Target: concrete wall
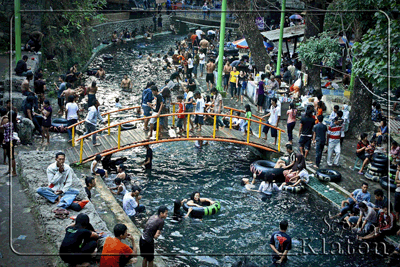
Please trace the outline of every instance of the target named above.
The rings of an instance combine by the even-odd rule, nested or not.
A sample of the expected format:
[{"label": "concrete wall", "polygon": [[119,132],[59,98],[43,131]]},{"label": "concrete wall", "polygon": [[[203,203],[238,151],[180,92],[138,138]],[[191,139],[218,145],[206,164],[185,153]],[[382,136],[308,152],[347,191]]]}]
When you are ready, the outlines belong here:
[{"label": "concrete wall", "polygon": [[[143,26],[147,27],[149,26],[153,27],[153,20],[151,16],[147,18],[136,19],[113,22],[110,22],[97,25],[92,27],[95,31],[91,34],[90,38],[93,46],[95,47],[99,45],[103,40],[110,40],[113,32],[116,31],[119,33],[126,28],[130,31],[134,30],[136,27],[140,31]],[[163,31],[169,30],[170,24],[170,17],[167,15],[162,15],[163,21]]]}]

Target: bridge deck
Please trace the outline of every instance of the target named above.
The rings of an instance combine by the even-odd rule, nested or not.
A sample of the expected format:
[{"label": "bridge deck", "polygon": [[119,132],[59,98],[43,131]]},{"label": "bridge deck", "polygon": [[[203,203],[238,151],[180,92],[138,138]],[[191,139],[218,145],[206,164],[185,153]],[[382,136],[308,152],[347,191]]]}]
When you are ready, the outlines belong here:
[{"label": "bridge deck", "polygon": [[[84,161],[94,156],[99,153],[103,153],[117,149],[118,145],[118,133],[112,131],[110,135],[97,135],[97,142],[102,145],[93,147],[91,137],[87,138],[83,141],[83,155],[82,160]],[[123,131],[121,133],[121,148],[136,144],[144,143],[150,140],[146,139],[148,132],[143,131],[141,127],[140,129],[135,129]],[[245,142],[247,141],[247,135],[240,131],[228,128],[220,129],[220,130],[216,132],[216,141],[220,140],[235,140]],[[267,149],[272,149],[276,150],[277,146],[270,144],[271,136],[267,143],[264,139],[258,139],[258,127],[252,127],[257,128],[250,136],[250,143],[264,147]],[[196,130],[190,133],[191,138],[213,138],[213,126],[209,125],[203,125],[201,133]],[[66,150],[66,155],[71,163],[79,163],[80,147],[80,143]],[[184,132],[182,136],[177,136],[175,130],[171,129],[167,132],[164,132],[162,136],[159,137],[159,141],[162,140],[168,139],[172,141],[173,139],[186,138],[186,132]],[[153,137],[150,141],[155,141],[155,136],[156,132],[154,130]]]}]

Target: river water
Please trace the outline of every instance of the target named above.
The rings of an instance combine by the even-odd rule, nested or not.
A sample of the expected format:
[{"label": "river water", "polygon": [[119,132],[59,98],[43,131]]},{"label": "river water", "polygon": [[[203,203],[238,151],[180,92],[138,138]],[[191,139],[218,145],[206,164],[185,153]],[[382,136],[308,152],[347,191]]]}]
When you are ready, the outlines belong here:
[{"label": "river water", "polygon": [[[171,216],[167,217],[162,236],[156,241],[156,252],[162,254],[168,266],[228,266],[246,257],[259,266],[270,266],[271,260],[269,242],[271,233],[278,229],[280,220],[287,219],[290,223],[288,232],[293,238],[293,248],[287,266],[383,266],[383,259],[371,252],[366,254],[362,244],[356,242],[354,236],[347,231],[341,232],[335,228],[331,229],[323,219],[329,212],[334,213],[338,210],[310,190],[298,195],[286,192],[280,192],[262,201],[260,194],[253,192],[246,192],[240,184],[242,177],[250,177],[249,167],[252,162],[261,158],[259,153],[253,148],[232,144],[212,142],[201,150],[194,147],[194,142],[177,142],[153,145],[153,171],[145,174],[137,164],[144,160],[145,151],[143,147],[121,152],[117,155],[129,157],[126,165],[135,182],[140,183],[143,189],[141,204],[146,205],[147,213],[133,222],[142,230],[148,216],[154,214],[160,205],[166,205],[172,214],[174,200],[178,198],[188,198],[193,191],[199,190],[202,196],[220,201],[222,208],[216,215],[206,217],[201,221],[189,218],[180,222],[174,221]],[[101,63],[107,72],[107,79],[99,82],[98,96],[104,103],[107,109],[114,107],[114,98],[118,96],[123,107],[139,104],[141,92],[149,79],[153,79],[160,87],[169,74],[153,64],[148,62],[146,58],[137,59],[138,51],[158,53],[162,50],[166,51],[177,36],[164,36],[150,41],[141,41],[113,46],[102,53],[114,55],[114,60],[103,62],[101,54],[92,64],[92,68]],[[134,91],[127,93],[122,91],[119,86],[122,76],[127,73],[134,82]],[[112,185],[113,174],[105,183]],[[351,249],[348,252],[348,242],[352,242]],[[338,252],[344,252],[350,255],[343,255]],[[122,197],[116,196],[120,202]],[[357,248],[353,254],[352,248]]]}]

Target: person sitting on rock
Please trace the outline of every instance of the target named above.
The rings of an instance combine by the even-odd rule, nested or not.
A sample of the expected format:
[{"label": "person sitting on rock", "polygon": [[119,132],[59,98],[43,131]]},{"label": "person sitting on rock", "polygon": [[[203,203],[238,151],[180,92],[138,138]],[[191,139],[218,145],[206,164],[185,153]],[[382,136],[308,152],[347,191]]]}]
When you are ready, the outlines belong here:
[{"label": "person sitting on rock", "polygon": [[14,69],[16,73],[17,76],[27,76],[28,74],[32,74],[31,68],[29,67],[28,69],[27,64],[28,56],[26,55],[24,55],[21,60],[18,61],[17,64],[16,68]]},{"label": "person sitting on rock", "polygon": [[79,193],[79,190],[71,188],[73,180],[74,175],[74,171],[69,165],[65,164],[65,154],[62,152],[58,152],[56,155],[56,162],[55,162],[48,166],[47,170],[48,186],[46,187],[41,187],[37,189],[37,193],[45,198],[51,202],[57,204],[57,206],[65,209],[69,207],[73,202],[75,198]]},{"label": "person sitting on rock", "polygon": [[28,51],[38,53],[41,48],[41,40],[43,36],[43,33],[36,31],[34,32],[32,32],[29,36],[29,40],[25,46],[25,50]]},{"label": "person sitting on rock", "polygon": [[277,162],[274,167],[275,168],[280,168],[287,169],[291,168],[294,164],[296,160],[296,154],[293,150],[293,148],[291,144],[286,144],[286,148],[288,155],[287,157],[281,157]]},{"label": "person sitting on rock", "polygon": [[81,266],[90,266],[91,255],[95,250],[97,246],[97,241],[101,236],[95,232],[92,225],[90,224],[88,215],[81,213],[76,218],[74,224],[69,225],[66,229],[66,233],[61,245],[59,252],[60,252],[60,256],[63,261],[72,265]]},{"label": "person sitting on rock", "polygon": [[139,204],[142,197],[143,196],[140,196],[141,189],[139,186],[135,185],[132,188],[132,192],[128,192],[124,195],[123,202],[123,209],[127,215],[131,218],[135,217],[138,213],[142,213],[146,210],[144,205]]}]

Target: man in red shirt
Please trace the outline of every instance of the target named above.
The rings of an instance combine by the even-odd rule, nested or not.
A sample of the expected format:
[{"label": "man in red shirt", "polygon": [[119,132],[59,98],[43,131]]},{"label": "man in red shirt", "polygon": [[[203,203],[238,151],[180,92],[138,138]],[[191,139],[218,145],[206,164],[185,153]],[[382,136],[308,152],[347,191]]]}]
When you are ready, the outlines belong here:
[{"label": "man in red shirt", "polygon": [[[115,237],[107,237],[103,247],[102,254],[100,261],[100,267],[115,267],[124,266],[129,263],[136,263],[138,258],[132,258],[137,256],[137,251],[134,240],[133,236],[127,232],[127,227],[123,224],[117,224],[114,228],[114,233]],[[120,241],[127,238],[131,239],[132,248],[125,244]]]}]

